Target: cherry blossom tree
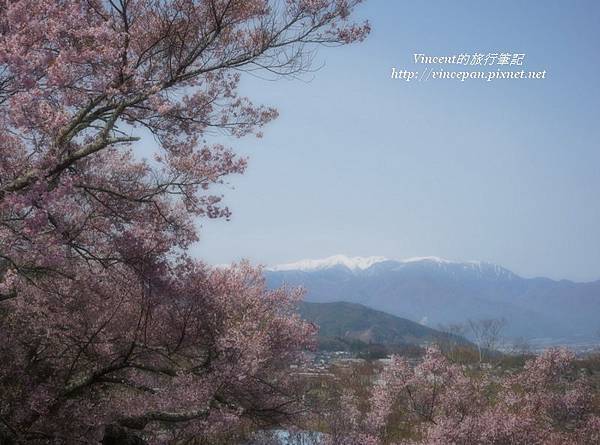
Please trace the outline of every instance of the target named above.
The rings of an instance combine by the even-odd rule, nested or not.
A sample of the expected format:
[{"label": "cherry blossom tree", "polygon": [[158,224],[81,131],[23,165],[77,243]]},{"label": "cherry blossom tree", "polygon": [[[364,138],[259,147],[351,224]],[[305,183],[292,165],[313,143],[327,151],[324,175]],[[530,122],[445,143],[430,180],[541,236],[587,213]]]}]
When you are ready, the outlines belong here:
[{"label": "cherry blossom tree", "polygon": [[[237,92],[242,73],[256,70],[275,76],[293,75],[309,68],[314,44],[337,45],[363,40],[370,26],[352,23],[350,16],[358,0],[1,0],[0,5],[0,334],[3,365],[0,369],[0,441],[18,443],[92,443],[101,439],[108,443],[165,442],[220,433],[245,418],[258,422],[277,422],[300,409],[285,370],[311,343],[312,327],[299,320],[289,309],[299,296],[290,291],[266,291],[259,272],[245,263],[226,270],[212,270],[188,257],[185,250],[198,239],[196,217],[227,218],[230,213],[213,189],[230,175],[244,172],[246,161],[229,148],[211,141],[212,134],[259,135],[262,127],[277,116],[275,109],[256,105]],[[156,151],[142,145],[149,160],[139,158],[133,148],[153,139]]]},{"label": "cherry blossom tree", "polygon": [[466,445],[587,444],[596,443],[600,437],[600,414],[593,389],[589,382],[572,368],[573,354],[563,349],[552,349],[527,362],[523,370],[500,375],[478,369],[471,370],[450,362],[435,348],[429,348],[421,364],[412,367],[405,359],[397,357],[385,368],[373,386],[367,410],[362,413],[358,411],[359,401],[347,396],[339,417],[350,419],[344,434],[337,434],[333,428],[329,440],[331,444],[418,444],[439,445],[456,444]]},{"label": "cherry blossom tree", "polygon": [[261,271],[244,264],[225,270],[209,270],[186,258],[171,265],[169,271],[156,270],[155,278],[141,281],[134,272],[117,277],[109,272],[88,283],[66,279],[54,292],[30,293],[27,300],[15,298],[2,320],[4,340],[0,348],[3,358],[12,364],[2,370],[3,420],[17,438],[25,441],[88,442],[102,436],[106,424],[111,435],[123,434],[124,430],[142,432],[138,437],[163,442],[201,434],[206,436],[235,426],[241,418],[250,418],[257,423],[282,422],[293,413],[303,410],[289,374],[289,363],[301,362],[304,351],[312,346],[312,326],[300,320],[294,311],[300,294],[281,290],[266,292]]}]

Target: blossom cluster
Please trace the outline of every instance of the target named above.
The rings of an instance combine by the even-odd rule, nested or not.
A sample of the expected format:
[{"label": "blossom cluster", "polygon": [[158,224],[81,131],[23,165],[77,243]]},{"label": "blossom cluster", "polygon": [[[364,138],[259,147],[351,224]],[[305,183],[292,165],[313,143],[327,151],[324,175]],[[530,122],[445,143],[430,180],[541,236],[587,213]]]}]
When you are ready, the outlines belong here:
[{"label": "blossom cluster", "polygon": [[388,444],[439,445],[457,444],[498,445],[510,443],[516,445],[588,444],[597,443],[600,438],[600,411],[590,382],[573,368],[574,354],[564,349],[551,349],[528,361],[522,369],[511,372],[494,373],[493,369],[470,369],[451,362],[435,347],[430,347],[422,361],[414,367],[401,357],[394,357],[373,385],[367,406],[361,415],[359,400],[351,394],[346,394],[340,404],[339,412],[333,414],[332,419],[356,419],[351,422],[346,421],[344,431],[331,426],[328,442],[356,445],[363,443],[378,445]]},{"label": "blossom cluster", "polygon": [[369,23],[353,23],[351,13],[361,0],[227,0],[13,0],[0,2],[0,339],[0,395],[0,442],[52,444],[110,442],[123,435],[136,443],[177,443],[199,434],[210,438],[245,419],[274,424],[296,409],[299,400],[285,371],[312,344],[314,329],[292,312],[298,296],[294,290],[267,291],[259,271],[245,264],[214,272],[187,254],[190,246],[199,239],[197,218],[228,218],[230,214],[220,195],[230,176],[243,173],[247,162],[230,148],[214,141],[213,136],[260,136],[263,127],[278,115],[274,108],[258,105],[240,93],[241,73],[259,70],[267,76],[294,75],[309,67],[314,44],[338,45],[362,40],[369,31]]}]

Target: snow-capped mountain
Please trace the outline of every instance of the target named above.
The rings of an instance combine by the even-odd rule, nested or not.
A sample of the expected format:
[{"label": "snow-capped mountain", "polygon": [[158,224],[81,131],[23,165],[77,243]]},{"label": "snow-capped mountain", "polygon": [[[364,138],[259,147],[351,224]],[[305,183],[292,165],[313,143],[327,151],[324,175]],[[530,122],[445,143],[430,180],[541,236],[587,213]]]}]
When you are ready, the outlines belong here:
[{"label": "snow-capped mountain", "polygon": [[[337,266],[342,266],[352,270],[364,270],[369,268],[375,264],[383,262],[405,263],[424,262],[429,262],[441,265],[446,264],[456,264],[457,262],[435,256],[415,257],[399,260],[394,260],[381,256],[358,257],[360,256],[351,257],[339,254],[321,259],[306,259],[295,262],[273,266],[268,268],[268,270],[279,271],[293,270],[308,271],[331,268]],[[460,264],[476,266],[483,264],[478,261],[468,261]]]},{"label": "snow-capped mountain", "polygon": [[[342,266],[352,270],[362,270],[367,269],[375,264],[383,262],[410,263],[415,262],[426,261],[441,264],[449,264],[454,262],[443,258],[433,256],[419,257],[415,257],[402,260],[392,260],[382,256],[376,256],[362,257],[358,256],[352,257],[341,254],[337,254],[323,259],[306,259],[294,262],[269,267],[267,270],[278,271],[295,270],[304,271],[308,271],[331,268],[337,266]],[[469,262],[475,264],[480,262],[474,261]]]},{"label": "snow-capped mountain", "polygon": [[309,259],[291,263],[274,266],[267,269],[273,271],[285,271],[294,270],[307,271],[331,268],[337,266],[342,266],[352,270],[364,270],[379,262],[388,261],[385,257],[374,256],[370,257],[350,257],[343,255],[336,255],[325,258],[313,260]]},{"label": "snow-capped mountain", "polygon": [[415,257],[399,260],[390,259],[382,256],[354,257],[340,254],[321,259],[306,259],[295,262],[277,265],[269,267],[265,270],[273,272],[297,271],[302,272],[311,272],[336,268],[344,268],[356,273],[367,271],[375,266],[374,270],[387,270],[398,271],[407,266],[413,267],[417,265],[444,270],[450,273],[455,274],[460,271],[478,274],[512,279],[517,276],[503,267],[490,263],[479,261],[466,261],[462,262],[450,260],[434,256]]},{"label": "snow-capped mountain", "polygon": [[416,321],[425,320],[432,327],[445,323],[463,322],[469,319],[504,318],[508,321],[507,334],[511,336],[536,337],[564,337],[583,336],[593,339],[600,327],[600,281],[588,283],[576,283],[566,280],[556,281],[545,278],[526,279],[499,265],[480,261],[453,261],[436,257],[421,257],[396,260],[380,257],[352,257],[336,255],[325,259],[300,261],[268,268],[265,273],[269,286],[276,287],[285,284],[303,286],[306,290],[306,300],[316,302],[346,301],[365,305]]}]

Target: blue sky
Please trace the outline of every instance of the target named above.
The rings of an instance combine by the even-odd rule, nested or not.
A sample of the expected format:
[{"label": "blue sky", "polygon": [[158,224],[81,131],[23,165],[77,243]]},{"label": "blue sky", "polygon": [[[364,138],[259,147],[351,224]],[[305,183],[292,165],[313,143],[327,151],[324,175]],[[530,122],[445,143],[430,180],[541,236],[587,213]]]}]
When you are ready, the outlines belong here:
[{"label": "blue sky", "polygon": [[[273,264],[342,253],[353,255],[381,255],[393,258],[433,255],[456,260],[483,260],[498,263],[522,275],[583,280],[600,279],[600,89],[599,85],[600,1],[556,1],[395,1],[373,0],[360,7],[359,16],[369,18],[374,30],[366,42],[356,46],[320,50],[315,62],[323,68],[298,80],[267,81],[249,78],[243,80],[243,91],[257,102],[277,106],[281,117],[266,128],[264,139],[233,139],[226,141],[251,159],[247,174],[232,179],[225,200],[234,213],[231,222],[202,220],[202,238],[193,253],[211,263],[223,263],[246,258],[258,263]],[[411,60],[415,52],[436,55],[481,52],[526,53],[524,70],[547,70],[545,80],[500,80],[496,82],[440,80],[421,83],[390,80],[391,67],[416,69]]]}]

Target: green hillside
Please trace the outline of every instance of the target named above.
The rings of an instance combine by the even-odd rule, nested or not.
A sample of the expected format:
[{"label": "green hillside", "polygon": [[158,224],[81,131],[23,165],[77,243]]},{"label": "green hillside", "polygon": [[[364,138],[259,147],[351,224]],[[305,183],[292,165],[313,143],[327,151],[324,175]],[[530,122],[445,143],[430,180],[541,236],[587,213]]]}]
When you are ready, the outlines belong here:
[{"label": "green hillside", "polygon": [[330,345],[336,341],[350,344],[357,341],[364,344],[397,345],[417,345],[421,346],[431,343],[452,341],[459,344],[468,344],[467,340],[461,337],[454,336],[428,327],[421,324],[358,304],[345,302],[319,303],[301,302],[299,312],[303,318],[314,323],[319,326],[319,337],[322,344]]}]

